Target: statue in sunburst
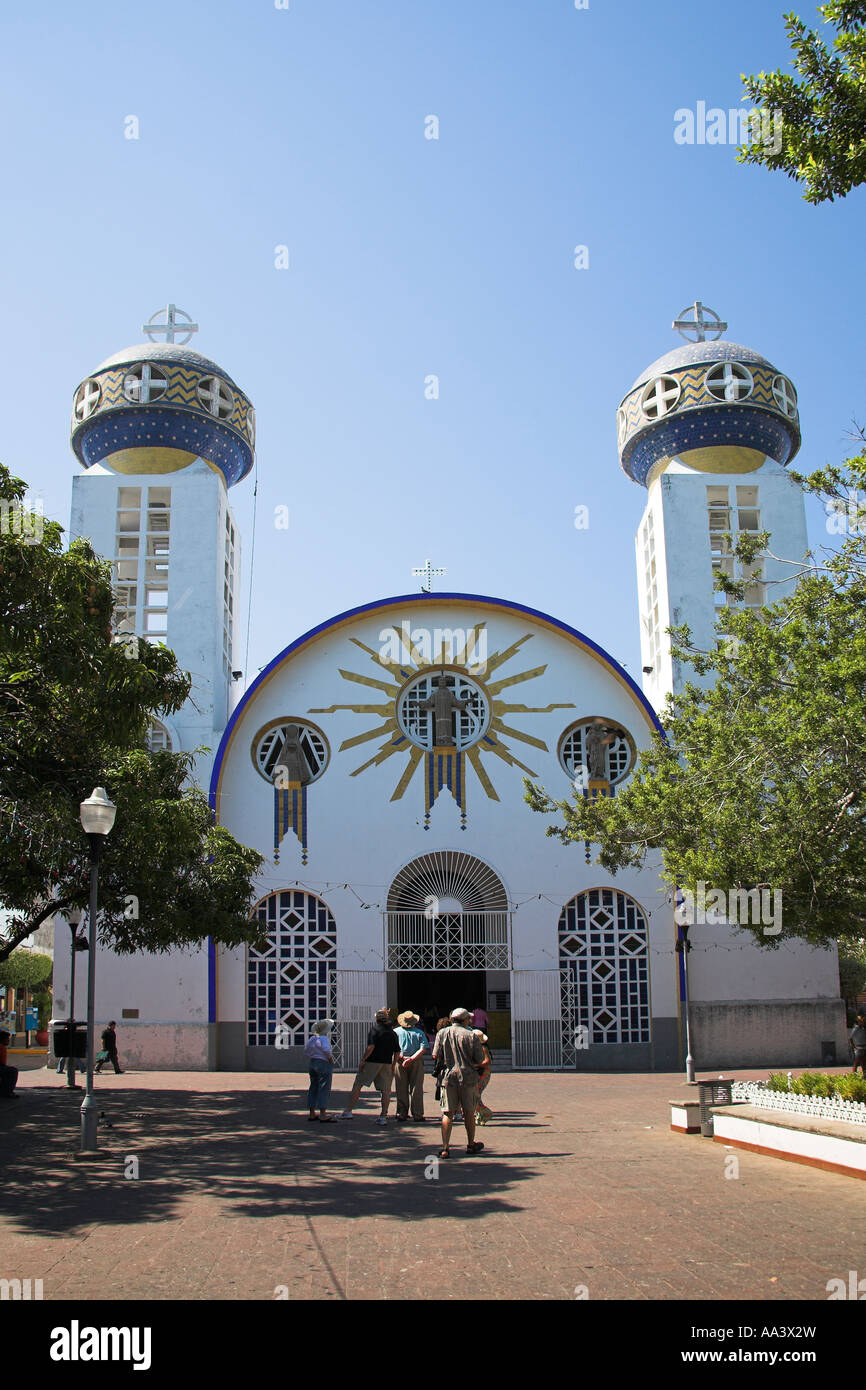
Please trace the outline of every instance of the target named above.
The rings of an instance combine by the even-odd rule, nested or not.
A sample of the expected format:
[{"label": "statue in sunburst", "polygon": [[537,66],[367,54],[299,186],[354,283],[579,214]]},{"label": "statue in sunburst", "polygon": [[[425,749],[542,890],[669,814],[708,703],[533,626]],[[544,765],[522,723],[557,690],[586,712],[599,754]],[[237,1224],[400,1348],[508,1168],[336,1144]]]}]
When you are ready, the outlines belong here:
[{"label": "statue in sunburst", "polygon": [[[355,638],[351,639],[387,678],[341,669],[342,678],[382,692],[386,698],[383,702],[338,704],[309,711],[321,714],[344,710],[381,717],[382,723],[341,743],[341,752],[379,738],[384,739],[376,754],[352,771],[354,777],[394,756],[403,754],[407,761],[390,799],[401,800],[420,763],[424,768],[425,828],[429,828],[430,811],[443,787],[447,787],[461,811],[461,829],[466,827],[467,808],[466,763],[470,764],[489,799],[499,799],[482,759],[488,753],[534,777],[536,773],[512,753],[505,739],[515,740],[548,752],[548,745],[541,739],[505,724],[503,715],[546,713],[573,707],[571,702],[534,706],[499,699],[505,689],[541,676],[546,669],[546,664],[492,680],[499,668],[509,661],[533,635],[529,633],[485,660],[483,679],[477,664],[466,665],[472,652],[477,652],[483,623],[470,630],[463,643],[449,652],[444,640],[434,660],[428,660],[406,631],[407,623],[400,628],[385,629],[391,638],[379,652]],[[400,642],[403,660],[393,660],[394,636]]]}]

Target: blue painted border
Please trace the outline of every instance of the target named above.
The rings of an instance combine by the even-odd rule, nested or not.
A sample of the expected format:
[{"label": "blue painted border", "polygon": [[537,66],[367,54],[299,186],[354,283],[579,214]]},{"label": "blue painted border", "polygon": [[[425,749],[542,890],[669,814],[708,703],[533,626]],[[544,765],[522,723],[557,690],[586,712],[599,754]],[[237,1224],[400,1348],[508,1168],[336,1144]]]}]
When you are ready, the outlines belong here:
[{"label": "blue painted border", "polygon": [[[424,594],[415,592],[372,602],[344,611],[309,630],[281,651],[259,674],[235,708],[223,733],[214,761],[209,791],[209,801],[212,812],[216,812],[216,796],[223,760],[235,727],[259,688],[282,662],[312,639],[352,618],[370,614],[402,604],[424,605],[447,601],[485,604],[538,619],[582,643],[605,662],[627,686],[658,732],[664,737],[664,731],[654,709],[627,671],[604,649],[578,630],[544,612],[519,603],[490,596],[451,592]],[[209,971],[209,1022],[216,1022],[215,971],[215,949],[213,941],[208,939]]]}]

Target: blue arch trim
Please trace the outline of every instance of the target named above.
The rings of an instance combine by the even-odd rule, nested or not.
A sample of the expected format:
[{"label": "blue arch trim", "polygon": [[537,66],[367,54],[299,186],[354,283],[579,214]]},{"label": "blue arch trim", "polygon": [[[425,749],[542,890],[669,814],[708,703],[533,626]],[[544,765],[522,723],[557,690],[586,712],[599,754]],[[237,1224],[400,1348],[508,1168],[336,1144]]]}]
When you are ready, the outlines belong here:
[{"label": "blue arch trim", "polygon": [[519,603],[490,596],[451,592],[423,594],[415,593],[379,600],[347,610],[310,629],[282,650],[260,673],[241,699],[231,716],[222,736],[214,761],[209,792],[211,809],[216,810],[216,795],[224,757],[235,727],[259,688],[286,659],[313,639],[353,618],[387,609],[402,604],[421,606],[425,603],[452,602],[479,603],[522,614],[539,620],[577,640],[602,659],[629,689],[657,732],[663,733],[662,726],[652,706],[630,675],[607,651],[580,631],[544,612]]}]

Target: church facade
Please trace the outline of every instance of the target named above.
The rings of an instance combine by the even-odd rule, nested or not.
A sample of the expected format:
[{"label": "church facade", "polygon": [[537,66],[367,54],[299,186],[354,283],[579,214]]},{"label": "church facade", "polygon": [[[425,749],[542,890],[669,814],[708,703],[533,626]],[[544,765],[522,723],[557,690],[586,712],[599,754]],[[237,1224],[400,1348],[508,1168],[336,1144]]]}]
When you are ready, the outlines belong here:
[{"label": "church facade", "polygon": [[[384,1004],[433,1020],[458,1005],[487,1008],[492,1044],[520,1068],[676,1071],[682,1064],[686,984],[673,903],[654,862],[612,877],[593,863],[593,846],[563,845],[523,800],[527,776],[555,797],[617,795],[658,724],[656,708],[679,681],[663,630],[672,621],[713,628],[713,570],[729,568],[718,517],[755,522],[805,551],[802,497],[783,471],[799,440],[793,386],[756,353],[702,336],[702,306],[695,305],[696,340],[640,377],[619,410],[622,465],[649,493],[637,540],[645,690],[597,644],[566,621],[503,598],[427,591],[379,600],[328,619],[278,652],[236,704],[233,643],[241,547],[227,493],[252,467],[252,403],[220,367],[176,341],[177,311],[170,305],[161,343],[140,344],[108,359],[75,392],[72,445],[86,468],[74,489],[72,534],[86,534],[115,567],[119,641],[159,636],[198,677],[194,708],[152,726],[152,746],[215,748],[196,768],[219,822],[265,857],[252,909],[264,933],[259,947],[120,959],[100,950],[97,973],[97,1017],[117,1019],[130,1067],[296,1070],[312,1023],[336,1018],[335,1043],[344,1068],[356,1066],[373,1012]],[[788,941],[770,952],[724,921],[693,926],[689,984],[692,1050],[699,1067],[818,1062],[845,1038],[835,953]],[[676,520],[692,509],[699,544],[683,558],[670,543]],[[65,989],[61,948],[55,990],[60,1013]],[[758,602],[770,577],[761,571],[747,600]]]}]

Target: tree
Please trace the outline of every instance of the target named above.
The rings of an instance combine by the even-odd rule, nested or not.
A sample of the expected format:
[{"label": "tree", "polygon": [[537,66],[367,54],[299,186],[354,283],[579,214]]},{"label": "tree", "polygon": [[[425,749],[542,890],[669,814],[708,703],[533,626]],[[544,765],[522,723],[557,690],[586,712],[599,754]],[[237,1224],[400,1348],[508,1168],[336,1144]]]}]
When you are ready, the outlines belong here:
[{"label": "tree", "polygon": [[839,954],[840,992],[845,1001],[856,1001],[857,997],[866,989],[866,939],[846,941],[840,944]]},{"label": "tree", "polygon": [[[661,854],[666,882],[695,893],[700,882],[725,890],[763,888],[783,894],[781,936],[766,936],[760,923],[750,925],[759,944],[772,948],[786,937],[799,937],[818,945],[866,936],[866,534],[866,508],[854,501],[866,484],[865,453],[842,467],[796,479],[824,500],[831,520],[844,513],[847,533],[837,552],[827,551],[822,563],[807,562],[792,594],[760,610],[724,609],[717,648],[705,654],[694,649],[687,628],[675,630],[676,654],[701,676],[716,681],[708,688],[691,681],[669,704],[662,718],[666,738],[656,734],[629,782],[612,797],[557,802],[527,780],[527,799],[534,810],[563,817],[546,832],[568,841],[588,841],[598,846],[598,862],[613,873],[628,865],[641,865],[651,851]],[[766,534],[741,538],[735,553],[746,562],[770,540]],[[742,598],[742,585],[722,578],[718,584]]]},{"label": "tree", "polygon": [[167,648],[142,641],[123,646],[111,634],[113,602],[110,568],[82,538],[63,550],[61,527],[54,522],[26,526],[26,486],[0,467],[0,607],[0,828],[6,847],[0,866],[0,902],[10,914],[0,941],[0,962],[54,912],[88,904],[89,849],[79,822],[79,804],[98,785],[104,785],[119,808],[115,826],[103,849],[100,874],[100,931],[103,941],[121,951],[161,951],[211,937],[230,946],[257,939],[259,931],[248,919],[253,877],[263,862],[257,851],[239,845],[228,832],[214,825],[204,794],[188,782],[193,760],[191,754],[148,754],[143,745],[152,714],[177,712],[189,695],[190,681]]},{"label": "tree", "polygon": [[46,954],[28,951],[16,950],[6,959],[0,962],[0,984],[19,990],[31,991],[46,981],[51,974],[53,966],[52,958]]},{"label": "tree", "polygon": [[785,16],[785,25],[793,53],[793,66],[800,79],[780,70],[743,77],[746,97],[758,106],[763,131],[776,130],[775,113],[781,116],[781,140],[759,140],[741,147],[738,156],[739,161],[782,170],[806,188],[804,198],[814,205],[844,195],[866,180],[866,0],[834,0],[817,8],[825,22],[833,24],[838,31],[831,48],[793,12]]}]

